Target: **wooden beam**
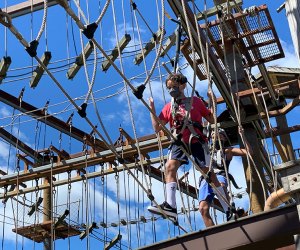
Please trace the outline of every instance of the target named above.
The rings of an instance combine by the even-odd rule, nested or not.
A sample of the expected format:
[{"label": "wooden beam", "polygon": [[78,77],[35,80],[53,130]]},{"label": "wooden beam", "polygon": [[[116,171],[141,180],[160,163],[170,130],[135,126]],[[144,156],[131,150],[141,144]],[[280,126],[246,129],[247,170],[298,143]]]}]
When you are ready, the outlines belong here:
[{"label": "wooden beam", "polygon": [[[284,115],[285,115],[294,108],[299,105],[300,101],[300,96],[296,97],[298,98],[295,98],[283,108],[278,110],[270,111],[268,112],[271,117],[279,116]],[[261,114],[264,115],[264,113]]]},{"label": "wooden beam", "polygon": [[[22,16],[36,11],[41,10],[44,8],[44,0],[29,0],[21,3],[10,6],[6,7],[8,8],[3,7],[2,10],[10,15],[11,18],[14,18]],[[48,0],[47,6],[50,7],[56,5],[58,5],[57,4],[56,0]]]},{"label": "wooden beam", "polygon": [[[104,175],[115,174],[115,172],[119,172],[124,171],[124,167],[123,166],[119,166],[114,169],[112,168],[105,169],[102,173],[102,171],[97,171],[89,173],[83,176],[85,177],[80,176],[76,176],[71,178],[69,182],[68,181],[67,179],[55,181],[53,183],[53,187],[65,185],[69,183],[73,183],[80,181],[84,179],[89,179],[99,177]],[[5,195],[2,192],[0,195],[0,199],[2,199],[6,197],[11,197],[22,194],[30,193],[35,191],[35,186],[27,188],[26,188],[9,192]],[[161,158],[159,157],[157,158],[142,161],[144,165],[149,164],[155,164],[160,162]],[[50,187],[50,183],[45,183],[38,186],[40,191],[48,188]],[[131,163],[126,165],[130,169],[136,168],[136,163]],[[11,176],[15,179],[16,176],[9,175]],[[165,155],[164,160],[166,160],[166,156]],[[141,164],[141,160],[140,162],[137,164]],[[44,168],[46,167],[48,166],[44,166]],[[35,176],[37,175],[36,173]]]},{"label": "wooden beam", "polygon": [[[138,170],[142,172],[142,163],[146,174],[155,179],[161,182],[165,182],[163,178],[164,174],[161,170],[150,165],[161,163],[161,160],[166,161],[168,156],[165,156],[161,159],[160,157],[151,159],[141,160],[138,163]],[[59,186],[80,181],[84,179],[89,179],[94,178],[105,175],[114,174],[117,172],[125,171],[123,166],[118,167],[105,169],[102,173],[102,171],[98,171],[86,174],[82,176],[77,176],[72,178],[68,181],[67,179],[56,181],[53,182],[53,186]],[[179,186],[181,191],[191,197],[197,199],[197,195],[198,191],[195,187],[188,184],[181,180],[179,180]],[[12,197],[18,194],[18,195],[28,193],[35,191],[35,187],[29,187],[31,188],[26,188],[16,191],[16,190],[9,192],[5,195],[6,198]],[[215,198],[213,207],[222,212],[222,208],[219,201]],[[38,186],[39,190],[46,189],[50,187],[49,183],[44,184]],[[133,169],[137,168],[136,163],[131,163],[126,165],[129,169]],[[5,194],[0,194],[0,199],[4,198],[4,195]]]},{"label": "wooden beam", "polygon": [[266,138],[268,138],[272,136],[272,135],[275,136],[286,134],[289,134],[295,132],[300,131],[300,125],[296,125],[294,126],[285,128],[273,127],[272,130],[272,134],[270,130],[270,129],[265,130],[266,136]]},{"label": "wooden beam", "polygon": [[[295,84],[300,81],[298,79],[294,79],[289,81],[274,85],[274,89],[280,92],[281,91],[283,91],[289,89],[292,84]],[[235,95],[243,98],[244,97],[248,97],[253,95],[253,93],[256,95],[261,96],[260,92],[262,91],[259,88],[253,88],[253,90],[251,89],[249,89],[235,93]],[[217,99],[217,103],[220,104],[220,103],[224,103],[224,98],[222,97],[218,97]],[[267,88],[263,88],[262,90],[263,95],[265,95],[269,94],[269,92]],[[206,101],[208,101],[207,99]],[[300,86],[299,87],[300,89]]]},{"label": "wooden beam", "polygon": [[[218,14],[219,11],[223,9],[227,9],[227,5],[226,1],[222,1],[221,6],[219,5],[211,8],[206,11],[201,12],[196,15],[198,21],[200,20],[204,20],[205,18],[205,16],[210,17]],[[241,0],[235,0],[237,1],[230,0],[229,3],[229,7],[230,9],[234,8],[238,5],[242,5],[243,3],[243,1]]]},{"label": "wooden beam", "polygon": [[[99,150],[107,149],[107,148],[103,141],[98,139],[94,139],[91,135],[73,126],[70,128],[69,124],[51,115],[46,114],[43,110],[37,108],[24,101],[20,103],[19,99],[0,89],[0,101],[32,117],[60,131],[65,134],[69,135],[69,136],[78,140],[78,141],[85,142],[90,146]],[[86,138],[86,140],[83,139]]]},{"label": "wooden beam", "polygon": [[286,206],[279,209],[274,209],[270,211],[252,215],[230,222],[221,224],[216,226],[190,233],[181,235],[165,241],[139,248],[141,250],[154,250],[158,249],[171,250],[200,249],[233,249],[238,250],[269,249],[277,249],[294,243],[294,235],[300,234],[300,224],[296,205]]},{"label": "wooden beam", "polygon": [[[0,187],[4,187],[6,185],[10,185],[16,183],[17,181],[24,182],[32,180],[38,178],[43,178],[62,173],[83,168],[87,166],[93,166],[102,163],[111,162],[115,162],[116,158],[115,154],[110,150],[106,150],[96,153],[89,153],[86,157],[86,155],[82,153],[71,156],[71,159],[66,160],[52,164],[49,164],[32,169],[26,172],[20,171],[17,175],[16,173],[5,176],[0,177]],[[155,135],[153,135],[153,139],[151,139],[144,141],[139,141],[139,146],[142,153],[152,152],[158,150],[158,143],[157,139]],[[116,148],[116,151],[120,154],[122,153],[124,159],[128,158],[137,154],[137,144],[132,144],[134,145],[130,145]],[[162,147],[165,148],[169,145],[169,141],[167,137],[161,138]]]},{"label": "wooden beam", "polygon": [[122,128],[119,128],[120,133],[125,137],[126,141],[126,145],[134,143],[134,141],[130,135]]},{"label": "wooden beam", "polygon": [[0,127],[0,137],[2,138],[9,143],[23,152],[30,157],[36,161],[41,163],[43,160],[43,156],[36,151],[34,150],[19,139],[18,139],[14,136],[8,132],[4,129]]},{"label": "wooden beam", "polygon": [[54,151],[54,152],[59,156],[60,160],[66,159],[70,159],[70,156],[66,151],[57,149],[55,146],[51,145],[49,149],[50,150]]}]

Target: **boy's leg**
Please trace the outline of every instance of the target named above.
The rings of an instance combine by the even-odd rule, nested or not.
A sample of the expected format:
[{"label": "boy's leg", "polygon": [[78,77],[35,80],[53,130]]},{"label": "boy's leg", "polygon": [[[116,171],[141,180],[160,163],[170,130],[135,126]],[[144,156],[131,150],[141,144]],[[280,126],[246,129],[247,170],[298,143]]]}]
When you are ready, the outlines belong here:
[{"label": "boy's leg", "polygon": [[[210,170],[207,166],[207,159],[208,159],[206,147],[204,146],[200,143],[194,143],[196,144],[192,144],[192,154],[197,164],[205,174]],[[212,170],[210,177],[210,181],[215,185],[218,192],[215,192],[225,213],[229,210],[229,203],[227,199],[227,195],[226,195],[224,190],[216,176],[216,175]]]},{"label": "boy's leg", "polygon": [[177,160],[170,159],[172,160],[168,160],[165,170],[166,188],[166,200],[169,205],[173,208],[176,208],[176,200],[177,180],[177,171],[181,164],[179,164],[181,163]]},{"label": "boy's leg", "polygon": [[[177,171],[181,164],[188,163],[187,158],[178,146],[174,145],[172,145],[169,151],[169,159],[166,164],[165,170],[166,190],[166,201],[162,204],[160,206],[161,208],[167,215],[172,217],[177,218],[176,198],[177,180]],[[151,212],[157,214],[161,214],[160,209],[155,206],[149,206],[148,209]]]},{"label": "boy's leg", "polygon": [[[171,217],[177,218],[176,195],[177,183],[176,177],[176,174],[177,170],[180,165],[180,162],[176,160],[168,160],[165,171],[166,187],[166,201],[159,205],[165,214]],[[157,206],[148,206],[148,211],[155,214],[163,214]]]},{"label": "boy's leg", "polygon": [[[213,171],[211,175],[212,183],[215,185],[218,192],[214,192],[218,198],[219,201],[225,213],[227,213],[228,212],[230,208],[227,194],[225,192],[223,184],[222,186],[217,176],[214,172]],[[222,178],[222,180],[220,180],[224,183],[227,183],[226,178],[222,176],[218,175],[218,177]],[[225,185],[225,189],[227,189],[226,187]]]},{"label": "boy's leg", "polygon": [[204,223],[206,227],[209,227],[214,225],[214,223],[210,215],[209,211],[211,202],[212,202],[214,195],[213,190],[211,187],[204,178],[201,177],[199,183],[199,193],[198,197],[199,203],[199,212],[200,212]]},{"label": "boy's leg", "polygon": [[199,203],[199,210],[202,216],[203,221],[206,227],[209,227],[214,226],[214,223],[211,217],[209,212],[210,206],[210,204],[205,200],[204,200]]}]

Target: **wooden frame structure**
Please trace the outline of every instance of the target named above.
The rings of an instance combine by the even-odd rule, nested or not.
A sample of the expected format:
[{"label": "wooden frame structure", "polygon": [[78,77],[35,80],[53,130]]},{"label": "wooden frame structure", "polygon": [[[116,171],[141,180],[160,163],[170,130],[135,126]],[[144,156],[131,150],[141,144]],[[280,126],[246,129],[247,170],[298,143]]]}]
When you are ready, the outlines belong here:
[{"label": "wooden frame structure", "polygon": [[[80,141],[85,143],[91,147],[86,156],[83,152],[71,155],[54,147],[50,149],[54,152],[55,158],[52,163],[45,161],[40,152],[35,151],[25,144],[19,145],[24,154],[19,156],[20,160],[25,162],[26,168],[17,174],[3,175],[0,179],[0,187],[13,186],[34,179],[45,178],[52,179],[53,175],[82,169],[87,166],[105,163],[109,163],[112,167],[102,172],[95,172],[76,176],[68,180],[53,181],[52,186],[58,186],[80,181],[84,178],[88,179],[123,171],[124,169],[116,160],[115,154],[105,146],[104,142],[77,128],[68,124],[23,101],[5,92],[0,89],[0,101]],[[161,246],[167,249],[180,249],[203,246],[203,249],[220,249],[224,248],[245,249],[251,249],[269,244],[270,248],[282,246],[293,242],[292,234],[300,234],[300,223],[295,219],[296,213],[294,205],[266,213],[262,213],[199,232],[185,235],[173,240],[141,249],[156,249]],[[274,104],[277,92],[290,91],[294,88],[300,90],[300,80],[296,79],[275,85],[270,83],[270,77],[264,67],[263,63],[284,57],[282,48],[267,8],[264,4],[256,9],[257,15],[264,21],[260,27],[255,23],[251,25],[251,31],[247,25],[251,20],[250,13],[236,13],[226,20],[229,28],[226,35],[226,41],[236,43],[244,58],[243,67],[259,66],[262,73],[263,83],[263,94]],[[221,22],[217,20],[206,25],[200,25],[201,31],[200,38],[202,45],[207,41],[204,39],[206,31],[209,38],[210,47],[208,49],[209,59],[215,82],[222,95],[217,101],[221,103],[225,101],[231,112],[233,111],[233,102],[230,97],[229,83],[225,76],[220,30]],[[121,152],[129,169],[136,168],[140,169],[143,164],[147,174],[164,183],[161,170],[150,165],[158,162],[162,159],[136,159],[137,151],[137,142],[125,131],[120,128],[120,132],[126,139],[122,146],[115,150]],[[36,225],[14,229],[15,232],[36,242],[42,242],[51,236],[51,226],[53,222],[48,220]],[[284,126],[272,133],[264,130],[258,120],[267,118],[267,114],[260,110],[259,115],[246,115],[243,122],[252,124],[258,135],[263,138],[280,135],[300,130],[299,125],[288,127]],[[13,18],[29,13],[33,7],[33,11],[42,9],[44,0],[34,0],[32,7],[30,1],[7,8],[7,12]],[[197,43],[195,28],[197,24],[194,20],[190,12],[188,11],[190,21],[182,24],[187,31],[187,25],[191,24],[194,29],[192,36],[183,43],[181,50],[188,62],[193,65],[192,51],[190,45],[190,39]],[[150,135],[137,139],[143,156],[147,156],[150,152],[158,150],[156,135]],[[267,111],[269,116],[283,116],[300,103],[299,94],[294,96],[294,100],[283,107],[284,101],[276,104],[274,110]],[[55,240],[78,235],[82,232],[78,229],[62,222],[55,230]],[[234,98],[240,97],[244,100],[260,93],[261,89],[255,88],[250,91],[250,83],[241,79],[236,79],[244,82],[248,88],[234,94]],[[196,44],[196,57],[197,63],[196,74],[200,80],[206,79],[204,65],[201,56],[199,44]],[[0,199],[3,199],[35,191],[35,187],[16,187],[14,190],[0,195]],[[183,192],[197,199],[197,189],[184,182],[184,177],[178,182]],[[176,16],[183,16],[179,1],[168,0]],[[16,138],[0,127],[0,133],[3,138],[13,144],[17,142]],[[231,128],[236,126],[236,122],[226,120],[219,123],[222,128]],[[256,36],[263,32],[268,32],[270,36],[261,42],[256,43]],[[160,139],[164,149],[169,145],[169,139],[163,135]],[[45,183],[38,189],[49,190],[51,184]],[[48,0],[48,6],[56,5],[56,0]],[[257,227],[266,229],[258,234],[256,230]],[[229,235],[242,236],[237,239]],[[277,230],[270,230],[275,226]],[[31,162],[29,157],[36,162]],[[288,139],[284,142],[288,145]],[[284,230],[288,226],[290,230]],[[267,223],[266,227],[262,227]]]}]

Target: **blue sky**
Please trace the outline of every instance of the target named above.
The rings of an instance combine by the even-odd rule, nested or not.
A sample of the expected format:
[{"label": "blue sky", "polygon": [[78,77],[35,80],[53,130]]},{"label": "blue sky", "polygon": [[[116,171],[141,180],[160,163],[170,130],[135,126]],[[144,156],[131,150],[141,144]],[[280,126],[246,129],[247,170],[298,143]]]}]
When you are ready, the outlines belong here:
[{"label": "blue sky", "polygon": [[[83,183],[79,182],[72,184],[70,195],[71,203],[71,220],[75,225],[89,221],[116,223],[121,219],[134,221],[143,215],[148,219],[152,216],[145,209],[150,203],[146,195],[134,180],[126,173],[120,173],[118,182],[114,175],[107,177],[102,183],[100,178]],[[131,35],[132,40],[125,50],[122,61],[116,61],[116,65],[122,69],[126,77],[135,86],[141,85],[146,77],[145,72],[151,69],[155,56],[154,51],[139,65],[133,65],[134,54],[140,49],[140,37],[143,44],[151,39],[151,32],[156,33],[162,22],[161,1],[134,1],[149,26],[149,28],[137,13],[137,23],[129,8],[129,1],[112,1],[95,35],[95,39],[108,52],[116,46],[116,29],[119,39],[127,32]],[[12,57],[12,63],[6,79],[0,85],[1,89],[17,97],[25,86],[24,101],[42,109],[49,100],[49,112],[65,122],[74,111],[73,125],[87,132],[91,132],[91,127],[77,114],[74,108],[52,80],[45,74],[35,90],[29,87],[31,73],[38,63],[27,55],[23,47],[10,32],[0,26],[0,55]],[[118,138],[120,124],[132,137],[153,134],[148,110],[131,93],[129,88],[127,97],[123,80],[112,67],[106,72],[101,71],[102,55],[98,52],[95,81],[93,91],[100,117],[110,137],[104,139],[114,141]],[[83,67],[72,81],[66,78],[66,70],[81,50],[81,38],[76,25],[67,18],[64,10],[59,6],[49,7],[46,29],[42,36],[37,51],[39,57],[47,50],[53,54],[49,67],[57,80],[78,105],[82,104],[88,91],[88,84],[93,77],[94,55],[90,56],[87,67],[88,81]],[[82,151],[82,144],[66,135],[60,136],[59,132],[38,122],[29,116],[23,115],[0,102],[0,125],[20,138],[24,142],[35,149],[48,148],[51,144],[72,154]],[[133,248],[179,234],[177,230],[165,220],[160,219],[153,224],[150,220],[145,224],[133,224],[127,227],[123,226],[96,230],[95,235],[103,239],[104,233],[111,239],[121,230],[123,249],[129,246]],[[18,211],[19,226],[32,224],[41,220],[41,213],[29,218],[26,210],[14,202],[8,201],[6,208],[0,204],[0,239],[5,249],[42,249],[42,244],[35,244],[12,233],[14,212]],[[286,56],[287,57],[267,64],[291,67],[299,67],[299,62],[295,55],[284,9],[280,14],[275,11],[282,2],[274,1],[254,1],[244,0],[244,7],[267,3]],[[163,91],[164,79],[159,76],[167,74],[160,63],[167,62],[168,57],[160,58],[159,63],[144,93],[145,101],[150,95],[150,88],[154,98],[158,112],[169,98]],[[12,20],[14,25],[28,42],[36,38],[42,22],[43,11]],[[76,236],[69,240],[58,240],[55,244],[55,249],[69,248],[73,249],[102,248],[104,243],[91,237],[81,240]],[[18,151],[0,139],[0,168],[11,173],[15,172],[16,161],[15,156]],[[94,3],[81,1],[81,8],[85,15],[82,21],[88,20],[92,22],[97,19],[106,1]],[[57,188],[55,203],[59,205],[55,214],[61,214],[66,208],[68,196],[67,186]],[[245,183],[240,159],[236,158],[231,165],[231,171],[236,177],[237,183],[245,189]],[[151,179],[153,193],[158,203],[163,200],[163,184]],[[88,105],[87,115],[94,125],[98,125],[99,132],[104,135],[91,100]],[[299,124],[299,106],[287,115],[289,126]],[[198,230],[204,228],[198,212],[191,213],[193,230]],[[166,36],[170,36],[176,27],[175,23],[165,19]],[[207,81],[197,82],[197,90],[206,98]],[[184,68],[185,60],[181,59],[179,64],[190,80],[193,76],[191,68]],[[19,197],[31,205],[36,198],[34,193]],[[236,200],[237,205],[248,209],[248,200],[246,196],[240,200]],[[299,147],[299,132],[291,134],[295,149]],[[189,173],[189,181],[193,186],[200,173]],[[22,2],[23,1],[1,1],[0,8],[5,9],[5,3],[10,5]],[[180,215],[180,223],[190,231],[186,218]],[[197,206],[197,202],[183,196],[184,203]],[[166,11],[173,17],[175,16],[165,2]],[[89,204],[88,220],[86,216],[85,203]],[[179,171],[179,177],[188,169],[183,167]],[[86,187],[89,191],[88,202],[84,194]],[[178,209],[182,203],[179,194],[177,198]],[[175,56],[174,47],[169,53],[170,58]],[[66,179],[68,174],[62,174],[56,178]],[[222,214],[217,214],[218,222],[222,222]],[[4,229],[3,216],[5,212],[7,217]],[[138,179],[145,184],[141,172]],[[152,153],[151,157],[158,157],[159,153]],[[82,43],[86,45],[87,41],[83,36]],[[94,166],[97,171],[101,170],[101,166]],[[202,1],[197,1],[199,6],[203,7]],[[117,19],[114,24],[114,11]],[[122,9],[122,2],[124,2],[124,13]],[[76,6],[72,0],[72,7]],[[271,151],[273,146],[269,143]],[[94,171],[93,166],[89,171]],[[118,211],[118,200],[120,205]]]}]

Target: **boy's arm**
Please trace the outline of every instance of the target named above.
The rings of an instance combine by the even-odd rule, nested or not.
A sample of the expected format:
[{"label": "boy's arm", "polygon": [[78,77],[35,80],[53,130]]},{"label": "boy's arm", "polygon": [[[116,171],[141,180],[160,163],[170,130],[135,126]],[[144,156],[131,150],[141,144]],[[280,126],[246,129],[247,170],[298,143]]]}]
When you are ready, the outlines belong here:
[{"label": "boy's arm", "polygon": [[[152,125],[152,126],[156,133],[160,131],[161,130],[161,126],[157,120],[155,118],[153,114],[154,113],[155,115],[156,113],[156,112],[153,98],[151,96],[149,99],[149,105],[153,113],[151,113],[150,114]],[[159,119],[162,124],[164,125],[167,123],[161,120],[162,119],[156,118]]]},{"label": "boy's arm", "polygon": [[[253,153],[252,149],[248,142],[247,141],[246,139],[246,143],[245,148],[230,148],[226,149],[225,153],[231,155],[231,157],[234,156],[246,156],[247,154],[247,150],[251,156]],[[227,151],[228,149],[228,153]]]}]

